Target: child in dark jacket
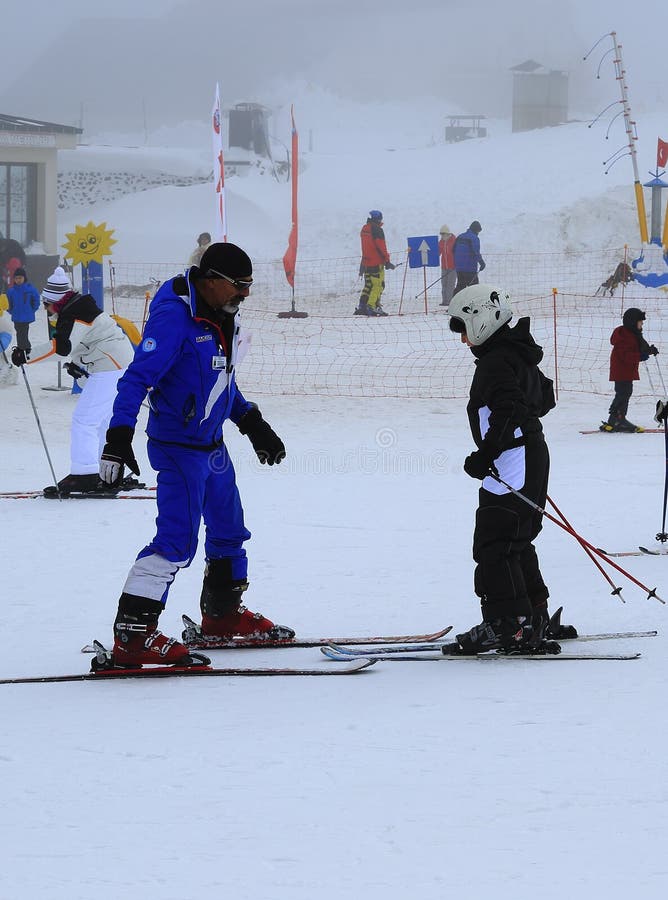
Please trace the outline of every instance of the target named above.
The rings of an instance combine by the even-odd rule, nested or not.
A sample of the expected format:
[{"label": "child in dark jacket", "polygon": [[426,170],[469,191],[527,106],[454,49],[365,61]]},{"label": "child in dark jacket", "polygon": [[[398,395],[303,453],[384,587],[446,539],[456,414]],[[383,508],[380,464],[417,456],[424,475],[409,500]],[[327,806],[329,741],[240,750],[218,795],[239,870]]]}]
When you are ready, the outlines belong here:
[{"label": "child in dark jacket", "polygon": [[35,321],[35,314],[40,306],[40,295],[34,286],[28,281],[25,269],[20,267],[15,270],[13,277],[13,286],[7,290],[8,306],[8,312],[13,322],[16,333],[17,346],[25,351],[26,355],[30,354],[31,346],[28,334],[30,324]]},{"label": "child in dark jacket", "polygon": [[602,424],[601,430],[611,432],[636,432],[644,430],[626,419],[629,401],[633,391],[633,381],[639,380],[639,363],[648,359],[650,355],[657,355],[658,351],[656,347],[647,343],[642,333],[643,325],[646,317],[644,312],[636,308],[630,308],[623,313],[622,325],[615,328],[610,337],[612,348],[610,362],[610,379],[615,384],[615,396],[610,406],[608,420]]}]

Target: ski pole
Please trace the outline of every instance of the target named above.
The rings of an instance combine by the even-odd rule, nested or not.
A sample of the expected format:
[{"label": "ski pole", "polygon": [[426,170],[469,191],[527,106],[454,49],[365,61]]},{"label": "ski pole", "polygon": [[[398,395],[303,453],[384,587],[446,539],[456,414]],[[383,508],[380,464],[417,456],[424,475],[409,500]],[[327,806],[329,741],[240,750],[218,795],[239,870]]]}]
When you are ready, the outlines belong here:
[{"label": "ski pole", "polygon": [[666,388],[662,374],[662,372],[657,359],[657,354],[654,354],[654,358],[661,383],[664,397],[666,397]]},{"label": "ski pole", "polygon": [[428,289],[441,282],[441,277],[439,277],[430,284],[424,289],[417,294],[414,299],[418,299],[420,297],[424,294],[425,294]]},{"label": "ski pole", "polygon": [[668,539],[668,535],[666,532],[666,515],[668,503],[668,417],[666,414],[666,405],[658,401],[657,404],[657,414],[654,418],[659,422],[663,421],[664,429],[664,439],[666,463],[666,469],[664,479],[664,486],[663,507],[661,532],[656,535],[656,540],[665,543]]},{"label": "ski pole", "polygon": [[[621,593],[622,586],[616,586],[599,561],[595,557],[591,550],[580,541],[581,547],[586,553],[605,579],[613,589],[611,593],[618,596],[623,603],[626,603]],[[547,499],[556,512],[567,526],[572,529],[571,525],[549,495],[548,494]]]},{"label": "ski pole", "polygon": [[642,589],[648,592],[648,599],[654,597],[665,606],[665,601],[656,594],[656,588],[650,589],[612,560],[601,550],[593,545],[568,526],[552,515],[529,498],[505,482],[496,471],[489,469],[489,475],[495,480],[524,502],[575,538],[580,543],[585,546]]},{"label": "ski pole", "polygon": [[48,462],[56,489],[58,493],[59,500],[62,500],[58,486],[57,480],[41,424],[37,410],[30,387],[25,370],[25,366],[21,365],[20,367],[37,424]]}]

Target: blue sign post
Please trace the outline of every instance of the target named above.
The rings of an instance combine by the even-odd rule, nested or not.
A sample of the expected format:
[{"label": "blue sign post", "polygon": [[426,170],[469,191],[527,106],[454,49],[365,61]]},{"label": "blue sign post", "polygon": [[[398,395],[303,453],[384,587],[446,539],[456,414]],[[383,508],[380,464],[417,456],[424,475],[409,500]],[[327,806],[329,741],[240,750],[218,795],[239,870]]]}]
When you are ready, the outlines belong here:
[{"label": "blue sign post", "polygon": [[[435,235],[427,236],[407,237],[408,247],[408,262],[409,268],[423,268],[425,313],[427,311],[427,293],[426,272],[426,267],[440,267],[439,241],[439,237]],[[415,298],[419,297],[419,293]]]},{"label": "blue sign post", "polygon": [[438,242],[440,241],[437,235],[428,236],[410,237],[407,239],[409,252],[408,261],[410,268],[429,267],[435,267],[440,265]]},{"label": "blue sign post", "polygon": [[91,295],[100,309],[104,310],[103,268],[101,263],[91,259],[87,264],[81,263],[82,283],[82,293]]}]

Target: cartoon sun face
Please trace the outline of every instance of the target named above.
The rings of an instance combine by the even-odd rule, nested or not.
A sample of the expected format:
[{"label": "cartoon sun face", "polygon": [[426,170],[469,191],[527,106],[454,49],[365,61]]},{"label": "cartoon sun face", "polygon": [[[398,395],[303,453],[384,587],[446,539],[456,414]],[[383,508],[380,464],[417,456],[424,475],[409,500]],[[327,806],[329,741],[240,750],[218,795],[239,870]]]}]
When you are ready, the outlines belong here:
[{"label": "cartoon sun face", "polygon": [[112,236],[114,229],[106,230],[106,222],[96,226],[90,220],[86,226],[76,226],[74,233],[66,233],[67,243],[63,245],[65,256],[74,265],[81,263],[86,267],[91,260],[102,264],[103,256],[111,254],[111,247],[116,241]]}]

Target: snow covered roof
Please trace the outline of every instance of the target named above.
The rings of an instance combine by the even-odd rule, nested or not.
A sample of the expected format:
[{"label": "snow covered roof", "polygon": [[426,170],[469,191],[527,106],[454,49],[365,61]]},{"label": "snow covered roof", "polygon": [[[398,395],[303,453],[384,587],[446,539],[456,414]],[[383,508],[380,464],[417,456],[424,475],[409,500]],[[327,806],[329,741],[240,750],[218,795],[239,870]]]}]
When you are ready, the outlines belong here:
[{"label": "snow covered roof", "polygon": [[4,114],[0,114],[0,131],[27,132],[36,132],[58,134],[82,134],[82,129],[71,126],[63,125]]}]

